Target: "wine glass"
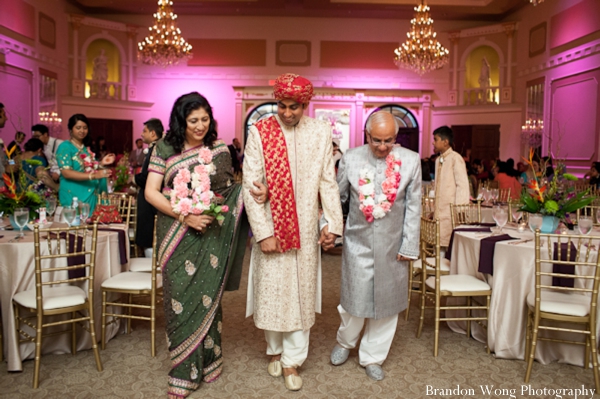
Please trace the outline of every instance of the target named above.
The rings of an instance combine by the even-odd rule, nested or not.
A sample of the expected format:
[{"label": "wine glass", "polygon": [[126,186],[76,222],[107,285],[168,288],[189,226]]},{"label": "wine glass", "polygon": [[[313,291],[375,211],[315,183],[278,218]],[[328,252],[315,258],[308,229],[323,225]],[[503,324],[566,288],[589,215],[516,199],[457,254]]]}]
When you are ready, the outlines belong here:
[{"label": "wine glass", "polygon": [[86,224],[90,211],[90,205],[87,203],[81,202],[79,205],[79,207],[81,223]]},{"label": "wine glass", "polygon": [[580,233],[584,235],[588,235],[591,231],[592,230],[593,222],[591,217],[586,215],[581,215],[579,218],[578,226]]},{"label": "wine glass", "polygon": [[68,224],[70,228],[75,219],[77,209],[74,207],[70,206],[68,207],[64,207],[63,210],[63,215],[67,224]]},{"label": "wine glass", "polygon": [[521,219],[523,215],[522,213],[517,206],[514,206],[512,209],[512,214],[513,222],[517,223],[517,225],[520,219]]},{"label": "wine glass", "polygon": [[14,214],[14,220],[18,227],[19,225],[20,232],[18,236],[16,237],[20,238],[24,237],[23,229],[26,224],[28,223],[29,219],[29,209],[27,208],[16,208]]},{"label": "wine glass", "polygon": [[484,204],[488,205],[491,195],[490,190],[489,190],[485,187],[483,187],[482,190],[482,195],[484,202]]},{"label": "wine glass", "polygon": [[498,199],[499,195],[499,190],[496,188],[494,188],[490,190],[491,194],[491,198],[493,203],[496,203]]},{"label": "wine glass", "polygon": [[543,215],[538,213],[534,214],[530,214],[529,217],[529,225],[531,230],[535,233],[535,229],[540,229],[543,223]]},{"label": "wine glass", "polygon": [[500,227],[500,233],[502,233],[502,229],[506,224],[508,220],[508,216],[507,207],[503,205],[497,205],[493,207],[492,215],[493,217],[496,222],[497,226]]},{"label": "wine glass", "polygon": [[57,201],[56,197],[48,197],[46,200],[46,207],[47,215],[50,217],[52,217],[55,211],[56,211]]}]

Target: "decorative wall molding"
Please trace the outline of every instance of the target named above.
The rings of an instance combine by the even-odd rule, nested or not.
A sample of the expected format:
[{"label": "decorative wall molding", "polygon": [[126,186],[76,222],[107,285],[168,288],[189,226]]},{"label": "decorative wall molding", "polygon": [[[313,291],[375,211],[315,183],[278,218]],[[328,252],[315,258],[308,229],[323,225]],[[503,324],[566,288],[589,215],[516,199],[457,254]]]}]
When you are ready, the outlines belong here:
[{"label": "decorative wall molding", "polygon": [[517,76],[521,77],[555,68],[568,63],[583,59],[584,58],[600,54],[600,40],[597,40],[578,47],[550,57],[544,62],[521,70],[517,72]]},{"label": "decorative wall molding", "polygon": [[69,21],[76,25],[83,25],[102,29],[106,29],[123,32],[130,32],[132,28],[142,28],[139,26],[129,24],[111,21],[100,19],[95,18],[78,14],[70,14],[69,17]]},{"label": "decorative wall molding", "polygon": [[509,22],[506,23],[491,25],[480,27],[465,29],[449,32],[451,39],[455,40],[458,38],[474,37],[500,33],[505,34],[511,34],[518,29],[518,22]]},{"label": "decorative wall molding", "polygon": [[54,66],[61,69],[67,69],[67,64],[63,61],[55,59],[39,53],[32,47],[19,42],[5,36],[0,36],[0,51],[7,55],[10,52],[16,53],[24,57],[42,62],[46,64]]}]

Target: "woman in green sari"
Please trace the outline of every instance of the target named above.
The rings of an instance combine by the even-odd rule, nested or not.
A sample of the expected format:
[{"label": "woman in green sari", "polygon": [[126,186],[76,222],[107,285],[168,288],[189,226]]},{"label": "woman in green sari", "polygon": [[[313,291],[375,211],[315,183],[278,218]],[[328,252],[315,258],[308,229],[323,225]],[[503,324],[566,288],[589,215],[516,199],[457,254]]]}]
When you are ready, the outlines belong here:
[{"label": "woman in green sari", "polygon": [[[201,381],[212,382],[220,376],[223,362],[221,341],[222,319],[220,303],[225,289],[237,289],[241,272],[241,263],[245,247],[248,225],[244,220],[241,186],[233,183],[233,179],[230,154],[224,142],[218,140],[211,108],[204,96],[194,92],[180,97],[173,106],[167,135],[157,143],[149,164],[145,198],[158,210],[157,233],[158,249],[157,258],[163,272],[163,283],[166,330],[172,366],[169,376],[168,398],[179,398],[188,396],[200,386]],[[175,178],[180,170],[186,169],[192,172],[199,163],[199,153],[207,148],[211,151],[215,172],[210,175],[210,190],[223,197],[224,204],[230,208],[219,223],[212,215],[177,214],[173,211],[170,200],[173,191]]]}]

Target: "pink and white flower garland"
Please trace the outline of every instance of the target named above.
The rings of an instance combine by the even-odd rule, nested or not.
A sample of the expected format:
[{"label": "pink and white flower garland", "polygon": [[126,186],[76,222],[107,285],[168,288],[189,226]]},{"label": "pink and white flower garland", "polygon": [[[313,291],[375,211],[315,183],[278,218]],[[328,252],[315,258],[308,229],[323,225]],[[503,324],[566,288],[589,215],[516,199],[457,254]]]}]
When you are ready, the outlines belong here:
[{"label": "pink and white flower garland", "polygon": [[93,172],[99,169],[99,162],[94,159],[95,155],[92,151],[88,149],[89,153],[90,154],[83,153],[83,152],[79,154],[79,156],[84,166],[84,171],[87,173]]},{"label": "pink and white flower garland", "polygon": [[386,178],[382,183],[382,192],[375,199],[374,172],[367,168],[361,169],[359,177],[359,195],[360,209],[365,216],[366,220],[370,223],[377,219],[384,218],[390,210],[396,198],[396,194],[400,183],[401,177],[400,172],[401,161],[396,159],[391,152],[386,158],[386,163],[387,167],[385,173]]},{"label": "pink and white flower garland", "polygon": [[194,167],[193,174],[186,168],[180,170],[174,179],[173,188],[170,201],[173,211],[177,214],[181,214],[185,216],[190,214],[199,215],[206,211],[210,210],[212,201],[215,196],[210,186],[210,175],[215,174],[216,168],[212,161],[212,155],[211,150],[205,147],[199,150],[198,160],[199,164]]}]

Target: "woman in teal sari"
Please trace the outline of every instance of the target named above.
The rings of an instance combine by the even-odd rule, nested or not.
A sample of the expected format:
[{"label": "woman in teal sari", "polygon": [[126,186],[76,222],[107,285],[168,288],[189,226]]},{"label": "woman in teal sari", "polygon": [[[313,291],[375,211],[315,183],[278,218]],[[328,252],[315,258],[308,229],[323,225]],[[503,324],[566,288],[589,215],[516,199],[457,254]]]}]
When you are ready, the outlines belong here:
[{"label": "woman in teal sari", "polygon": [[110,170],[100,168],[114,163],[114,154],[107,154],[100,162],[94,161],[94,155],[84,144],[84,140],[88,133],[89,122],[84,114],[75,114],[69,118],[68,127],[70,134],[70,140],[63,141],[59,146],[56,153],[57,164],[61,170],[59,192],[59,201],[62,206],[71,206],[73,197],[77,197],[79,202],[84,202],[90,204],[90,214],[94,211],[96,204],[96,195],[107,191],[107,179],[110,175]]},{"label": "woman in teal sari", "polygon": [[[233,182],[231,159],[228,148],[223,141],[218,140],[211,108],[204,96],[194,92],[180,97],[173,106],[167,135],[157,143],[149,164],[145,198],[158,210],[157,233],[158,249],[157,258],[162,269],[166,330],[172,366],[169,376],[168,398],[186,397],[200,386],[201,381],[212,382],[221,375],[223,359],[221,342],[222,318],[220,303],[225,289],[237,289],[241,272],[241,263],[245,248],[248,226],[244,219],[241,186]],[[174,179],[181,170],[192,172],[199,163],[199,154],[209,148],[216,171],[210,176],[210,190],[223,197],[221,202],[229,207],[222,221],[218,221],[212,216],[174,213],[169,199],[174,195]]]}]

